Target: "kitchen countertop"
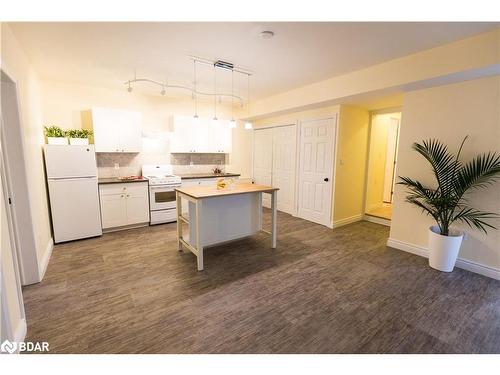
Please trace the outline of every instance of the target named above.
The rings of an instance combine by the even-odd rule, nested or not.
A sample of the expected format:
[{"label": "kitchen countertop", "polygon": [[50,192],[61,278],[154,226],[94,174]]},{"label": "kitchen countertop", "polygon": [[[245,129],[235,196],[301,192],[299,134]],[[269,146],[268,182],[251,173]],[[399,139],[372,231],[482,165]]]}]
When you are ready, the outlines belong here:
[{"label": "kitchen countertop", "polygon": [[223,173],[219,174],[209,173],[193,173],[191,174],[176,174],[182,178],[180,179],[198,179],[209,178],[228,177],[238,177],[241,175],[237,173]]},{"label": "kitchen countertop", "polygon": [[196,199],[201,199],[205,198],[225,196],[232,195],[254,193],[271,193],[280,189],[270,186],[253,184],[249,183],[244,184],[238,184],[234,186],[234,188],[217,189],[217,186],[197,186],[181,187],[174,189],[177,191],[184,194]]},{"label": "kitchen countertop", "polygon": [[98,184],[105,184],[124,183],[129,183],[146,182],[149,180],[148,179],[144,177],[143,177],[139,179],[130,179],[110,178],[98,178]]}]

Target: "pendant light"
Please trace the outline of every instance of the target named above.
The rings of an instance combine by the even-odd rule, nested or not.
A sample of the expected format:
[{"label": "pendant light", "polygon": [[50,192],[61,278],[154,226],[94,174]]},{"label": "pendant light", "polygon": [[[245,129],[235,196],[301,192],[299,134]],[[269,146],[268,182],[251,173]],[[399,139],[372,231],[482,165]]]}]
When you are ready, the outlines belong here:
[{"label": "pendant light", "polygon": [[[251,75],[247,74],[247,111],[248,119],[250,116],[250,76]],[[250,130],[253,128],[252,124],[249,119],[245,122],[245,126],[244,124],[245,129]]]},{"label": "pendant light", "polygon": [[217,124],[218,123],[217,112],[217,70],[216,66],[214,64],[214,116],[212,122],[213,124]]},{"label": "pendant light", "polygon": [[200,121],[197,110],[198,108],[198,104],[197,87],[197,83],[196,64],[196,60],[193,60],[194,78],[194,105],[195,113],[193,117],[193,123],[196,125],[198,125]]},{"label": "pendant light", "polygon": [[231,86],[232,84],[231,93],[231,119],[229,125],[230,128],[232,129],[237,127],[236,120],[235,122],[234,115],[234,70],[231,70]]}]

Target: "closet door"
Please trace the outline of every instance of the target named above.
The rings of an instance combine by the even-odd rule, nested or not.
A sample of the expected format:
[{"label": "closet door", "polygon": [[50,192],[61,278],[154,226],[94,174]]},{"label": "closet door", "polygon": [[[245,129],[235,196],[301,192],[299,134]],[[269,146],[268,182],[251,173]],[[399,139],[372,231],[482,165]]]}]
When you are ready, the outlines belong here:
[{"label": "closet door", "polygon": [[273,128],[273,152],[272,185],[279,188],[277,209],[281,211],[294,215],[296,214],[295,200],[296,176],[296,125],[290,125],[288,126],[282,126]]},{"label": "closet door", "polygon": [[[254,151],[253,176],[256,184],[267,185],[272,186],[272,172],[273,164],[272,160],[273,156],[273,128],[268,128],[266,129],[258,129],[254,131]],[[263,206],[270,208],[270,199],[269,194],[262,194],[263,198]],[[280,199],[278,194],[278,201]]]}]

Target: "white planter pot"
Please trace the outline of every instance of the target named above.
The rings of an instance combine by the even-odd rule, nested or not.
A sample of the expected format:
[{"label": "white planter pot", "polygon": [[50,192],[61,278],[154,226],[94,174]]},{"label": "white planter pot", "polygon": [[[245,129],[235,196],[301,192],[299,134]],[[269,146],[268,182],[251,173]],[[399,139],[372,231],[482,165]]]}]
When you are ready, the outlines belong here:
[{"label": "white planter pot", "polygon": [[429,249],[429,266],[440,271],[449,272],[453,271],[459,252],[463,237],[463,233],[456,231],[450,230],[450,235],[448,236],[441,235],[438,226],[431,226],[429,229],[428,245]]},{"label": "white planter pot", "polygon": [[70,138],[70,144],[73,145],[89,145],[89,141],[88,138]]},{"label": "white planter pot", "polygon": [[65,137],[47,137],[48,143],[48,144],[53,145],[67,145],[68,143],[68,139]]}]

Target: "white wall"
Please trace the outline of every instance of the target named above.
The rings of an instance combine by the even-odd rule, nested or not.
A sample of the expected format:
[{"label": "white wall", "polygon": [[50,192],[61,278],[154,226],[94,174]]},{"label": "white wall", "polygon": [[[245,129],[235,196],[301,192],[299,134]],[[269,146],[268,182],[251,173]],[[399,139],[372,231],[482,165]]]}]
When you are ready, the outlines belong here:
[{"label": "white wall", "polygon": [[42,149],[44,142],[40,101],[40,84],[38,76],[22,48],[7,25],[3,22],[1,36],[2,40],[1,51],[2,67],[17,84],[22,131],[24,138],[24,156],[29,188],[29,197],[32,214],[36,246],[36,255],[39,266],[39,278],[40,280],[45,270],[52,247],[52,238],[51,234],[47,192],[46,188]]},{"label": "white wall", "polygon": [[[154,139],[163,138],[169,140],[169,120],[172,115],[180,115],[193,116],[194,102],[191,97],[183,98],[174,98],[140,94],[140,88],[129,93],[124,89],[112,89],[78,85],[67,83],[43,81],[41,85],[43,114],[43,124],[59,126],[66,129],[73,128],[81,128],[82,124],[81,113],[94,107],[100,107],[119,108],[138,111],[142,114],[143,135],[146,136],[139,163],[170,163],[169,147],[155,147]],[[227,170],[232,172],[241,173],[242,177],[249,177],[251,173],[251,132],[243,130],[243,124],[239,123],[238,128],[233,130],[233,150],[228,159]],[[200,101],[198,111],[199,117],[213,118],[213,101]],[[230,108],[218,106],[218,118],[223,119],[231,119]],[[120,160],[134,159],[137,155],[129,155]]]},{"label": "white wall", "polygon": [[[427,184],[434,184],[430,167],[424,159],[411,149],[412,143],[431,138],[443,140],[454,153],[464,136],[469,134],[470,138],[463,149],[462,160],[467,160],[479,153],[490,151],[500,152],[500,76],[492,77],[429,89],[411,92],[405,95],[403,107],[397,169],[396,174],[400,176],[408,176],[422,181]],[[427,248],[427,229],[433,222],[430,218],[425,216],[415,207],[404,202],[405,192],[403,186],[396,186],[390,235],[390,239],[419,248]],[[469,237],[464,241],[459,257],[472,266],[477,263],[494,270],[500,275],[500,230],[490,230],[488,235],[461,225],[456,226],[469,232]],[[487,189],[474,192],[470,196],[470,202],[475,208],[500,214],[500,181]],[[500,220],[494,220],[492,224],[500,228]]]}]

